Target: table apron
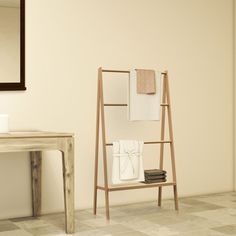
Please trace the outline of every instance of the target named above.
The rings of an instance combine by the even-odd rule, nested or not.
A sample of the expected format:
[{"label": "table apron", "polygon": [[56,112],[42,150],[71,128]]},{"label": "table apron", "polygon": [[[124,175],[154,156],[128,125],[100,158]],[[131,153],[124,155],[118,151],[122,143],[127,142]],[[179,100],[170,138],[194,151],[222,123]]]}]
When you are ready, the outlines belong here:
[{"label": "table apron", "polygon": [[16,138],[0,139],[0,153],[7,152],[22,152],[35,151],[54,150],[58,150],[63,151],[63,142],[64,142],[66,138],[48,138],[42,137],[44,138]]}]

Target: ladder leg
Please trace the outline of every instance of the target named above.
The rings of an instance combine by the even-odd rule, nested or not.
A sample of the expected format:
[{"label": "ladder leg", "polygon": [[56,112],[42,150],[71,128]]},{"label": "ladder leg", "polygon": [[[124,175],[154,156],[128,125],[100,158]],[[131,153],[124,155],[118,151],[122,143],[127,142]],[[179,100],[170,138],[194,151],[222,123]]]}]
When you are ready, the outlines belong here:
[{"label": "ladder leg", "polygon": [[158,190],[158,206],[161,207],[162,199],[162,187],[159,187]]},{"label": "ladder leg", "polygon": [[[162,110],[161,125],[161,139],[163,142],[165,135],[165,113],[166,111],[165,106],[162,106]],[[163,87],[162,98],[162,102],[163,104],[166,103],[166,75],[165,73],[163,80]],[[163,163],[164,147],[164,143],[161,143],[160,148],[160,160],[159,167],[162,171],[163,167]],[[158,190],[158,204],[159,208],[161,206],[162,196],[162,187],[159,187]]]},{"label": "ladder leg", "polygon": [[99,140],[99,131],[100,113],[100,75],[101,77],[100,71],[98,71],[98,75],[97,100],[97,106],[96,123],[96,132],[95,149],[95,160],[94,183],[94,199],[93,210],[93,214],[96,215],[97,211],[97,192],[98,174],[98,158]]},{"label": "ladder leg", "polygon": [[110,219],[109,204],[109,192],[107,188],[105,191],[105,201],[106,215],[106,219],[109,220]]},{"label": "ladder leg", "polygon": [[101,72],[100,81],[100,95],[101,117],[102,135],[103,156],[103,160],[104,178],[105,196],[106,216],[107,220],[111,219],[110,218],[109,209],[109,193],[108,182],[107,165],[107,161],[106,144],[105,126],[105,121],[104,106],[103,89],[102,69],[103,68],[100,68],[100,74]]},{"label": "ladder leg", "polygon": [[177,185],[175,185],[173,186],[174,196],[175,206],[175,210],[178,211],[179,210],[178,201]]},{"label": "ladder leg", "polygon": [[169,86],[168,77],[167,75],[166,82],[166,88],[167,98],[167,102],[169,105],[167,108],[168,119],[169,129],[169,136],[171,141],[170,145],[171,159],[172,171],[173,181],[175,184],[173,187],[174,196],[175,204],[175,209],[178,210],[178,202],[177,185],[176,173],[175,158],[174,146],[173,135],[172,119],[171,112],[170,97]]}]

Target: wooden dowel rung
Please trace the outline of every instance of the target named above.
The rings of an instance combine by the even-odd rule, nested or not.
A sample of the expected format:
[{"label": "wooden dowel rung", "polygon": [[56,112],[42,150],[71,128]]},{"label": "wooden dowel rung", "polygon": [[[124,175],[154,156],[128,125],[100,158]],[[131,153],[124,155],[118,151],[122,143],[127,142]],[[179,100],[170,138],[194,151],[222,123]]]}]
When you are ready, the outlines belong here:
[{"label": "wooden dowel rung", "polygon": [[112,103],[114,104],[104,104],[104,106],[128,106],[128,104],[116,104]]},{"label": "wooden dowel rung", "polygon": [[[109,103],[105,103],[104,106],[128,106],[128,104],[121,104]],[[166,103],[164,104],[160,104],[160,106],[168,106],[170,105]]]},{"label": "wooden dowel rung", "polygon": [[106,143],[106,146],[113,146],[113,143]]},{"label": "wooden dowel rung", "polygon": [[161,106],[169,106],[169,104],[165,103],[161,104],[159,105]]},{"label": "wooden dowel rung", "polygon": [[105,190],[105,187],[101,186],[97,186],[96,188],[101,190]]},{"label": "wooden dowel rung", "polygon": [[130,71],[124,70],[109,70],[103,69],[102,72],[106,72],[117,73],[128,73],[129,75]]},{"label": "wooden dowel rung", "polygon": [[151,142],[153,141],[149,142],[144,142],[144,144],[156,144],[167,143],[171,143],[171,141],[169,140],[165,140],[167,141],[155,141]]},{"label": "wooden dowel rung", "polygon": [[134,189],[151,188],[157,187],[164,186],[162,187],[167,186],[174,186],[177,184],[174,182],[163,182],[159,183],[154,183],[150,184],[140,183],[128,185],[118,186],[111,186],[109,187],[109,191],[115,191],[130,190]]},{"label": "wooden dowel rung", "polygon": [[[129,184],[125,185],[109,186],[108,189],[109,191],[113,191],[130,190],[134,189],[151,188],[163,186],[175,186],[176,184],[176,182],[164,182],[148,184],[142,183],[141,182],[139,183]],[[105,187],[103,186],[97,186],[97,189],[101,190],[105,190]]]},{"label": "wooden dowel rung", "polygon": [[[154,141],[144,142],[144,144],[159,144],[165,143],[169,143],[173,142],[170,140],[166,141],[162,140],[164,141]],[[106,143],[106,146],[113,146],[113,143]]]},{"label": "wooden dowel rung", "polygon": [[[130,71],[126,70],[114,70],[102,69],[102,72],[118,73],[125,73],[130,74]],[[163,75],[164,75],[167,73],[165,72],[160,73]]]}]

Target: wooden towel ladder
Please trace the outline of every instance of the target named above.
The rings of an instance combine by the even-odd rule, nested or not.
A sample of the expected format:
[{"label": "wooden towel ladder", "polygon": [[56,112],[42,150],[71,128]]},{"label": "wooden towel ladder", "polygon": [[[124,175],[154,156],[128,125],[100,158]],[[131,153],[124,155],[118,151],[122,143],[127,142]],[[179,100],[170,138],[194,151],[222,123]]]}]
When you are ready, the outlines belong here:
[{"label": "wooden towel ladder", "polygon": [[[107,159],[106,146],[112,146],[112,143],[106,143],[105,127],[105,123],[104,106],[127,106],[127,104],[104,103],[103,90],[103,73],[122,73],[129,74],[131,71],[121,70],[106,70],[99,67],[98,71],[97,103],[96,126],[95,158],[94,189],[94,199],[93,212],[96,216],[97,208],[97,190],[101,190],[105,192],[105,198],[106,218],[110,220],[109,207],[109,192],[125,190],[158,187],[158,206],[161,206],[162,196],[162,187],[167,186],[173,186],[174,197],[175,209],[178,210],[178,205],[177,182],[176,178],[175,157],[174,148],[173,133],[170,98],[169,85],[168,76],[168,72],[166,71],[162,73],[163,81],[163,88],[161,105],[162,109],[161,120],[161,137],[160,141],[150,142],[144,142],[144,144],[160,144],[160,156],[159,169],[163,170],[163,164],[164,144],[169,144],[170,146],[171,163],[172,171],[172,181],[170,182],[155,183],[149,184],[141,183],[118,185],[109,186],[108,182],[107,163]],[[102,141],[103,158],[104,186],[98,185],[98,176],[99,140],[100,118],[101,114]],[[165,140],[165,120],[166,110],[167,112],[169,131],[169,140]]]}]

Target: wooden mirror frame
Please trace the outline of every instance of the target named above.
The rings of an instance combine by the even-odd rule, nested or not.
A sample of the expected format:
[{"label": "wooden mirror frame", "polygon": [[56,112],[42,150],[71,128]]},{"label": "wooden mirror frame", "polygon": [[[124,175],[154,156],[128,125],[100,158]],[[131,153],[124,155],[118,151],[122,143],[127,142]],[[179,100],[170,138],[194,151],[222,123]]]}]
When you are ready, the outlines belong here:
[{"label": "wooden mirror frame", "polygon": [[20,82],[8,83],[1,82],[0,85],[0,91],[7,91],[22,90],[26,90],[25,83],[25,0],[20,0]]}]

